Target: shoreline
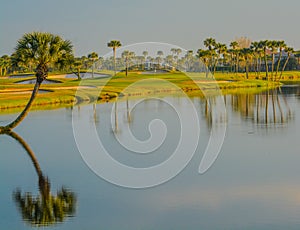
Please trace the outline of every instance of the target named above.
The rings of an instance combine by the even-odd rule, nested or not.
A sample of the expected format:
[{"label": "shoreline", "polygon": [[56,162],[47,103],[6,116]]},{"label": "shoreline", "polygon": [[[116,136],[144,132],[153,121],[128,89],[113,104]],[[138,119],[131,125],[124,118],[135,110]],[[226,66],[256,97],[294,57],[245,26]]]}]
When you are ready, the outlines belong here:
[{"label": "shoreline", "polygon": [[[113,101],[117,97],[121,98],[125,96],[132,97],[145,97],[150,95],[173,96],[177,93],[174,86],[170,87],[169,83],[176,85],[177,89],[182,90],[188,97],[198,97],[211,96],[215,95],[219,88],[223,94],[240,92],[241,93],[247,93],[247,91],[262,91],[279,87],[283,84],[279,82],[275,82],[259,80],[248,80],[234,79],[235,76],[231,76],[221,75],[218,80],[210,78],[197,77],[193,80],[187,76],[181,73],[160,74],[150,75],[142,75],[137,73],[133,73],[127,77],[121,73],[116,76],[109,79],[108,81],[100,78],[92,78],[79,81],[75,79],[59,78],[66,75],[49,75],[49,81],[53,78],[60,80],[56,83],[50,84],[41,84],[40,91],[47,93],[39,93],[33,104],[32,109],[36,110],[53,109],[72,106],[82,103],[99,103]],[[22,110],[26,105],[34,86],[33,84],[15,84],[23,79],[15,78],[6,79],[0,78],[0,114],[5,114]],[[130,86],[130,93],[124,92]],[[143,82],[135,86],[138,81]],[[140,80],[147,80],[153,80],[144,82]],[[28,78],[24,78],[26,81]]]}]

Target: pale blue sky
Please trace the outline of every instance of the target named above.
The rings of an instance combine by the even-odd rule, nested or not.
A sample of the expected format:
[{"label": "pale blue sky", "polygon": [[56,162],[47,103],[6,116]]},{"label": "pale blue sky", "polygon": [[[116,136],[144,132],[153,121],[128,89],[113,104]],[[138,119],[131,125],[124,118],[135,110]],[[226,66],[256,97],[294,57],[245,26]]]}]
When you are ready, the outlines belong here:
[{"label": "pale blue sky", "polygon": [[228,43],[237,37],[246,36],[252,40],[271,39],[284,39],[288,44],[296,49],[300,49],[300,33],[298,23],[300,19],[299,13],[300,5],[299,0],[187,0],[102,0],[1,0],[0,7],[0,55],[12,53],[17,40],[26,32],[37,31],[46,31],[61,35],[66,39],[70,39],[74,43],[75,54],[80,56],[95,51],[101,55],[110,51],[106,46],[108,41],[114,39],[120,40],[125,45],[140,42],[150,41],[171,43],[187,49],[195,50],[202,47],[204,38],[213,37],[222,42]]}]

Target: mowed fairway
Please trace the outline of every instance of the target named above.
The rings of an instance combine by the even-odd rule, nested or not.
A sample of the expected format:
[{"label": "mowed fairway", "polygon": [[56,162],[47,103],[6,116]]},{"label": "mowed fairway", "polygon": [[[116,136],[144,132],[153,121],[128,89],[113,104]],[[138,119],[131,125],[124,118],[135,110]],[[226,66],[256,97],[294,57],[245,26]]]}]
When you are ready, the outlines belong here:
[{"label": "mowed fairway", "polygon": [[[142,74],[139,72],[130,73],[126,78],[125,73],[120,73],[113,77],[107,78],[95,78],[85,79],[80,81],[75,79],[61,78],[57,76],[49,76],[48,80],[56,80],[51,84],[42,84],[40,91],[33,105],[33,109],[48,109],[62,107],[84,102],[84,103],[107,101],[112,100],[118,96],[143,96],[151,94],[160,94],[164,95],[175,94],[179,91],[183,91],[189,96],[203,96],[204,90],[206,95],[212,95],[219,93],[218,89],[221,89],[223,93],[229,93],[232,91],[236,92],[237,90],[257,92],[269,88],[273,88],[279,86],[280,82],[271,82],[253,79],[249,80],[245,80],[242,76],[231,74],[216,74],[216,80],[210,77],[206,79],[205,74],[197,73],[190,73],[186,74],[182,73],[148,74]],[[18,84],[22,81],[31,80],[35,77],[28,77],[26,78],[4,78],[0,79],[0,108],[2,113],[18,111],[24,107],[30,97],[31,92],[34,86],[33,84]]]}]

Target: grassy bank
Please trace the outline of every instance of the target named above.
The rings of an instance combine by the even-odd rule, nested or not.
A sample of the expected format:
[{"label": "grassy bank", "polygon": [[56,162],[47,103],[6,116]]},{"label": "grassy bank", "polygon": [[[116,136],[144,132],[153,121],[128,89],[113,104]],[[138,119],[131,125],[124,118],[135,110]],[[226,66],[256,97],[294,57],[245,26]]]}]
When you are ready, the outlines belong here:
[{"label": "grassy bank", "polygon": [[[111,100],[117,96],[125,95],[132,96],[142,96],[154,94],[176,94],[176,91],[180,91],[178,87],[190,96],[195,96],[212,95],[216,94],[218,88],[220,88],[224,94],[234,90],[242,90],[256,89],[260,90],[277,87],[280,83],[276,82],[269,82],[261,80],[245,80],[239,76],[226,74],[216,74],[217,81],[205,77],[204,75],[192,73],[188,76],[181,73],[153,74],[132,73],[126,77],[124,73],[120,73],[116,76],[111,78],[100,78],[88,79],[80,81],[73,79],[60,78],[58,75],[50,75],[48,80],[55,80],[56,84],[42,84],[41,89],[33,105],[33,109],[47,109],[63,107],[76,103],[85,102],[106,101]],[[34,79],[33,77],[27,77],[25,78],[12,78],[0,79],[0,112],[3,113],[20,111],[26,104],[33,88],[33,84],[18,84],[20,81]],[[177,86],[175,87],[169,84],[171,83]]]}]

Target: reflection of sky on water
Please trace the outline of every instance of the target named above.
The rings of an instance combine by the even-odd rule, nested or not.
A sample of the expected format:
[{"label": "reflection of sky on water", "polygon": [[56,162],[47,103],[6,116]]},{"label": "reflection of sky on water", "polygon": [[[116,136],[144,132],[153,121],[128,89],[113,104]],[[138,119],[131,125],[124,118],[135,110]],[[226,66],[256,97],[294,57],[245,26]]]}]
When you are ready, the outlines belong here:
[{"label": "reflection of sky on water", "polygon": [[[209,123],[205,115],[205,101],[195,98],[193,102],[199,112],[201,128],[200,144],[192,161],[182,173],[167,183],[150,189],[132,190],[111,185],[93,174],[83,162],[74,142],[71,124],[71,109],[63,109],[52,111],[31,112],[28,117],[16,130],[25,138],[36,154],[43,169],[55,184],[54,190],[67,183],[78,195],[79,210],[75,218],[61,225],[58,229],[121,229],[239,229],[243,228],[254,229],[298,229],[300,225],[299,221],[300,207],[299,166],[300,158],[298,146],[300,127],[300,119],[299,98],[294,93],[285,96],[294,118],[281,125],[260,125],[250,119],[246,119],[243,108],[232,111],[230,103],[227,109],[228,127],[222,151],[213,166],[204,175],[199,175],[197,172],[207,139]],[[24,191],[37,191],[36,178],[31,164],[20,147],[7,137],[0,135],[1,156],[0,179],[1,183],[0,198],[0,211],[2,215],[0,219],[0,226],[9,229],[24,229],[11,198],[11,192],[17,187],[24,188]],[[132,125],[139,134],[148,135],[137,128],[144,128],[144,124],[139,126],[143,119],[149,120],[156,114],[149,114],[155,108],[161,116],[169,119],[169,125],[174,125],[170,115],[172,111],[162,103],[155,102],[138,106],[132,114]],[[109,142],[113,133],[110,126],[104,121],[110,120],[110,103],[96,105],[98,132]],[[122,128],[122,122],[127,122],[126,109],[126,101],[119,101],[119,127]],[[75,108],[90,116],[90,121],[94,121],[93,105]],[[135,163],[130,154],[119,152],[114,156],[126,162]],[[0,116],[1,124],[11,119],[11,115]],[[182,102],[181,98],[176,98],[178,105]],[[113,145],[112,141],[106,145]]]}]

